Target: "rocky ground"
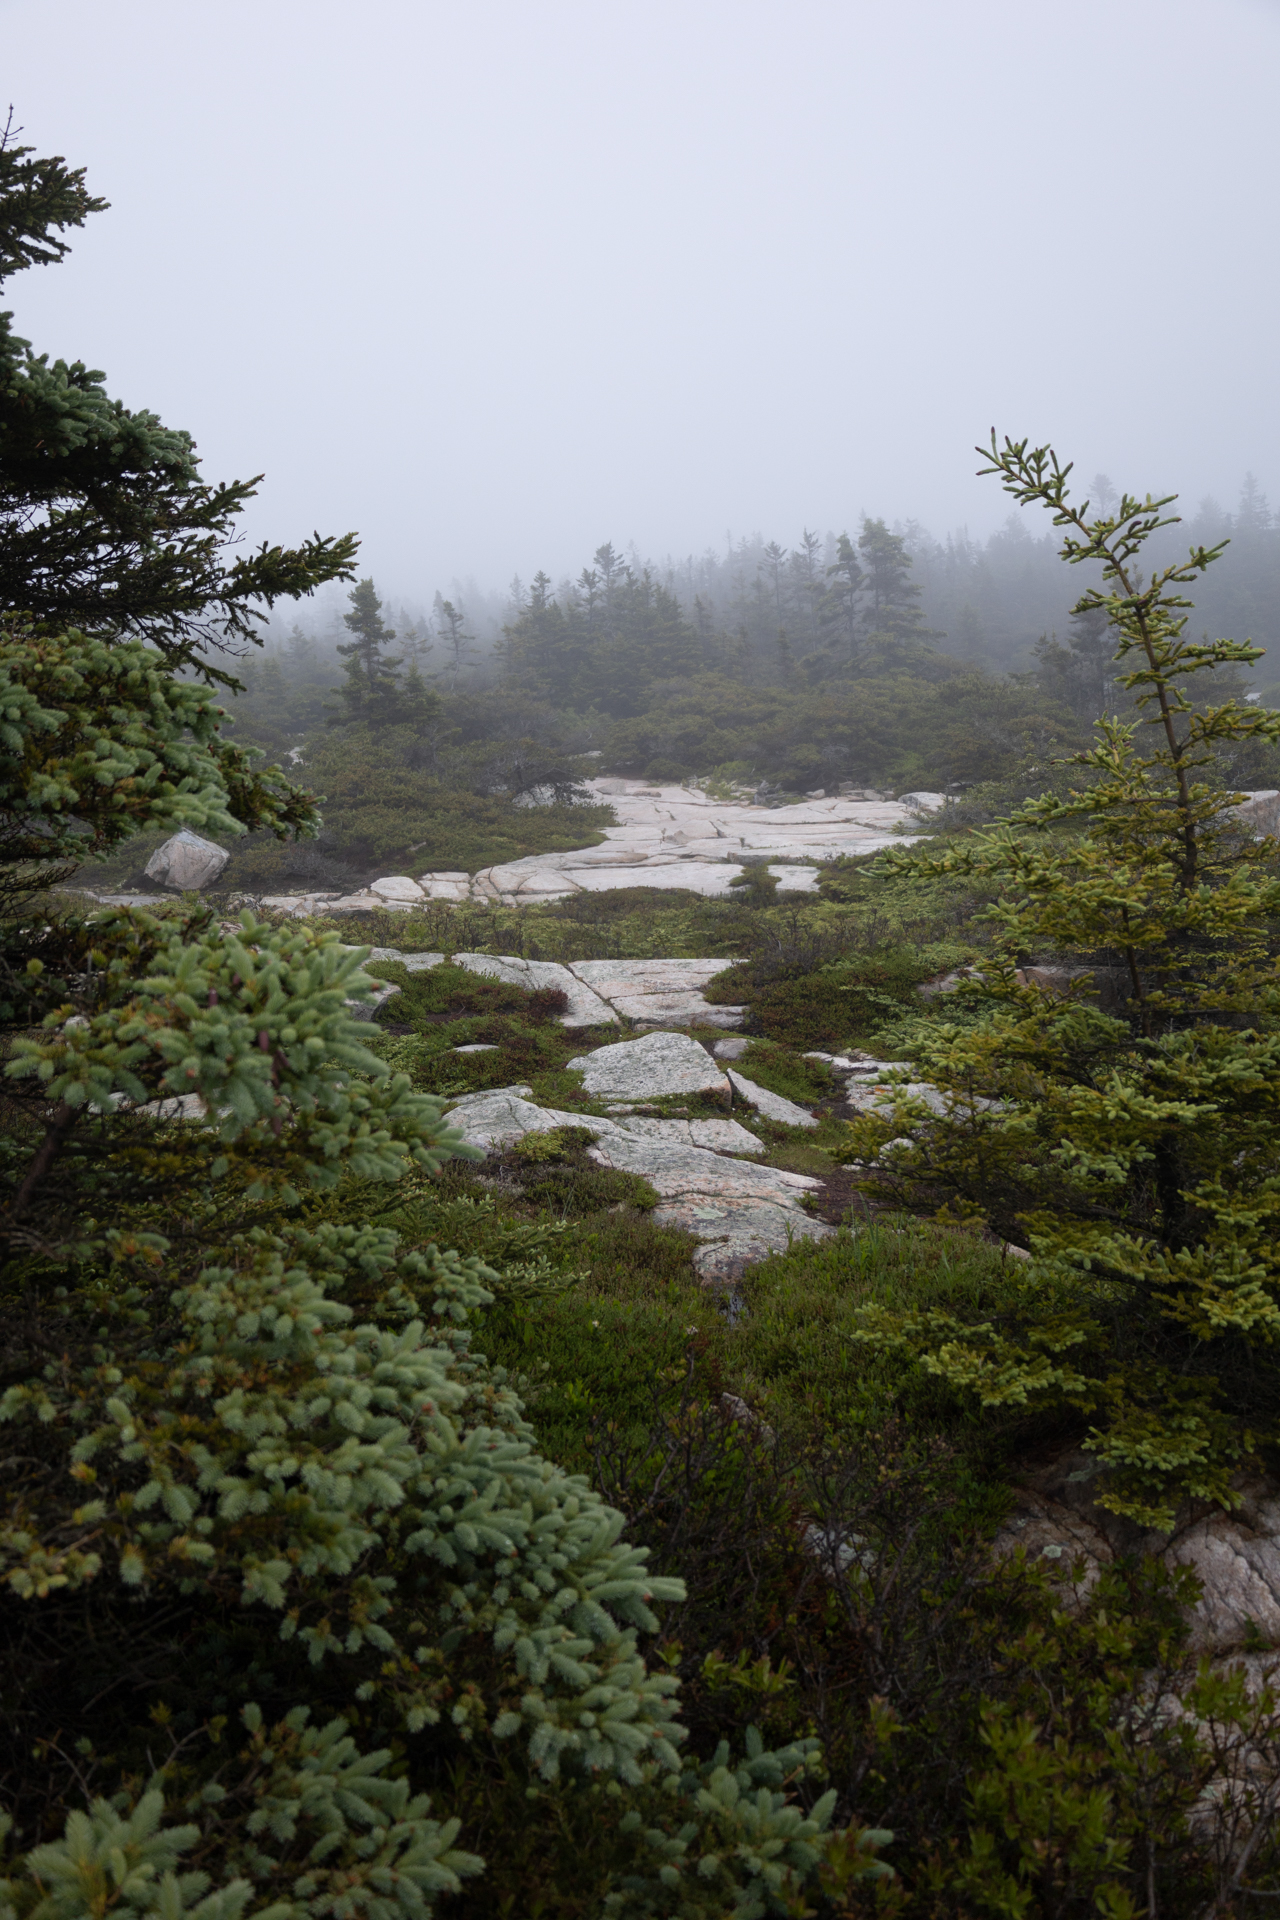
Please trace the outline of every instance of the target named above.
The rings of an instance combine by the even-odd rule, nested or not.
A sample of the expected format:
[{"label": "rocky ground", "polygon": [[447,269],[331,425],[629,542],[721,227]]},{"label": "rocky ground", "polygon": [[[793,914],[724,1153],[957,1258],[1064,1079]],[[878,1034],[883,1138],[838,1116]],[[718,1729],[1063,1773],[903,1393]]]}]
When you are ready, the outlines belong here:
[{"label": "rocky ground", "polygon": [[[530,1134],[574,1126],[591,1135],[590,1157],[601,1166],[642,1176],[660,1196],[654,1224],[682,1229],[700,1243],[693,1265],[705,1284],[730,1284],[749,1265],[802,1239],[825,1240],[835,1230],[814,1208],[825,1182],[810,1175],[759,1163],[767,1146],[749,1127],[755,1120],[802,1135],[819,1125],[812,1109],[762,1087],[734,1066],[749,1044],[744,1038],[715,1037],[715,1030],[741,1026],[744,1007],[709,1003],[702,991],[716,974],[735,963],[728,959],[587,961],[568,965],[461,952],[450,957],[456,967],[531,990],[553,989],[566,997],[562,1025],[590,1032],[595,1044],[568,1062],[591,1109],[570,1111],[536,1104],[526,1083],[483,1089],[453,1102],[449,1115],[468,1143],[498,1153]],[[829,1075],[837,1105],[841,1085],[851,1112],[865,1107],[910,1075],[902,1063],[873,1061],[869,1056],[813,1054]],[[397,963],[416,973],[443,963],[446,955],[373,948],[370,965]],[[629,1033],[612,1043],[604,1037],[611,1026]],[[390,985],[376,995],[379,1005],[398,989]]]},{"label": "rocky ground", "polygon": [[381,877],[356,894],[271,895],[261,905],[299,913],[357,911],[387,906],[411,906],[425,899],[489,902],[511,905],[638,886],[688,889],[709,897],[724,895],[747,861],[769,863],[782,892],[814,892],[818,863],[846,854],[873,852],[902,840],[904,828],[920,827],[922,814],[943,804],[941,793],[906,794],[895,801],[844,794],[812,796],[788,805],[740,798],[718,799],[693,786],[652,787],[634,779],[600,778],[587,783],[585,798],[613,806],[619,824],[606,830],[604,843],[592,848],[536,855],[474,874],[453,871]]}]

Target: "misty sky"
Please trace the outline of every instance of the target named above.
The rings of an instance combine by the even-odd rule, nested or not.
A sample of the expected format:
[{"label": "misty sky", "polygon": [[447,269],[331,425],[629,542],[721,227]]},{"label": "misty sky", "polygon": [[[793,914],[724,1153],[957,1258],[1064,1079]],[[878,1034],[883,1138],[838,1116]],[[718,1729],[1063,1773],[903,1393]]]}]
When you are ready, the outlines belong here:
[{"label": "misty sky", "polygon": [[1007,510],[992,480],[976,481],[971,445],[989,426],[1055,441],[1085,475],[1233,500],[1246,467],[1280,497],[1280,394],[1276,381],[1280,0],[678,0],[346,0],[56,0],[0,0],[4,89],[31,144],[89,166],[89,186],[114,204],[77,238],[71,261],[12,281],[7,298],[39,349],[106,369],[113,394],[195,434],[209,479],[267,472],[250,528],[255,538],[360,530],[363,564],[390,593],[421,600],[456,576],[498,587],[517,571],[575,572],[605,538],[662,557],[758,530],[782,540],[855,523],[861,510],[985,533]]}]

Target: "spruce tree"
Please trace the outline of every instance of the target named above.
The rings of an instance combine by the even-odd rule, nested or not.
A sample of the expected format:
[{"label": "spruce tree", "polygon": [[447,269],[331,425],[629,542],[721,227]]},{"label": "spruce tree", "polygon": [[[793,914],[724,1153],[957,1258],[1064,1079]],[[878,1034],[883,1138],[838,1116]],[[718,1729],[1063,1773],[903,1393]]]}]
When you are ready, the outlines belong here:
[{"label": "spruce tree", "polygon": [[382,605],[371,578],[359,581],[349,595],[351,610],[343,616],[343,623],[354,637],[350,643],[337,645],[337,653],[346,663],[344,684],[339,690],[344,707],[338,721],[363,721],[386,724],[395,719],[402,657],[389,655],[388,649],[397,634],[382,621]]},{"label": "spruce tree", "polygon": [[846,665],[856,664],[861,623],[861,600],[864,584],[863,570],[848,532],[842,532],[838,537],[836,559],[825,571],[830,585],[818,604],[819,626],[834,630],[840,641]]},{"label": "spruce tree", "polygon": [[[432,1100],[385,1066],[350,1009],[370,998],[360,950],[302,924],[220,923],[207,908],[63,910],[46,890],[62,871],[147,829],[314,831],[315,803],[226,739],[212,689],[173,672],[206,619],[227,621],[224,581],[188,577],[178,638],[157,613],[163,643],[12,618],[0,630],[0,1297],[0,1422],[8,1438],[0,1553],[1,1915],[86,1920],[111,1912],[189,1920],[422,1920],[486,1869],[466,1830],[498,1784],[512,1817],[577,1818],[597,1857],[598,1910],[612,1916],[795,1912],[826,1854],[833,1793],[802,1809],[788,1787],[818,1765],[814,1741],[686,1761],[673,1677],[648,1670],[639,1645],[681,1583],[653,1575],[595,1489],[542,1456],[513,1386],[472,1347],[468,1319],[504,1285],[498,1274],[435,1245],[415,1213],[414,1188],[463,1148]],[[79,179],[35,162],[8,197],[5,259],[53,257]],[[876,1875],[873,1833],[843,1849],[857,1874]],[[443,1784],[433,1808],[422,1776]]]},{"label": "spruce tree", "polygon": [[[356,536],[315,538],[292,550],[264,543],[257,552],[232,556],[238,518],[263,478],[212,484],[201,478],[193,439],[145,411],[131,412],[107,395],[101,371],[40,355],[12,331],[10,315],[0,313],[0,610],[18,611],[49,625],[144,637],[173,664],[231,684],[227,671],[208,659],[209,650],[234,652],[255,639],[274,602],[308,593],[328,579],[351,578]],[[61,157],[42,158],[19,143],[11,121],[0,136],[0,282],[19,270],[61,261],[70,244],[58,236],[108,205],[87,192],[83,169],[69,169]]]},{"label": "spruce tree", "polygon": [[891,533],[883,520],[864,517],[857,547],[864,563],[865,625],[868,636],[884,636],[899,643],[913,639],[929,640],[930,636],[918,606],[921,590],[910,578],[912,562],[903,536]]},{"label": "spruce tree", "polygon": [[[1276,842],[1255,836],[1236,810],[1246,796],[1222,785],[1223,751],[1280,738],[1280,715],[1230,698],[1211,706],[1194,698],[1195,676],[1247,666],[1262,650],[1245,642],[1187,638],[1188,589],[1221,555],[1221,544],[1144,575],[1141,550],[1171,519],[1168,498],[1125,496],[1101,514],[1070,500],[1067,468],[1051,450],[993,438],[987,464],[1018,502],[1043,504],[1063,531],[1062,557],[1102,569],[1075,612],[1106,615],[1115,640],[1116,680],[1131,696],[1138,718],[1101,717],[1090,748],[1072,757],[1081,783],[1028,802],[1005,821],[945,849],[883,856],[888,871],[971,875],[996,892],[996,951],[967,991],[974,1017],[921,1034],[919,1070],[947,1090],[946,1112],[932,1117],[910,1097],[859,1129],[862,1149],[898,1135],[883,1178],[914,1201],[974,1216],[1032,1251],[1021,1311],[1001,1318],[867,1312],[867,1337],[897,1346],[990,1407],[1073,1408],[1099,1461],[1102,1504],[1147,1526],[1166,1527],[1183,1498],[1234,1504],[1237,1471],[1280,1443],[1280,1253],[1280,992]],[[1066,964],[1066,974],[1026,973],[1027,962]]]}]

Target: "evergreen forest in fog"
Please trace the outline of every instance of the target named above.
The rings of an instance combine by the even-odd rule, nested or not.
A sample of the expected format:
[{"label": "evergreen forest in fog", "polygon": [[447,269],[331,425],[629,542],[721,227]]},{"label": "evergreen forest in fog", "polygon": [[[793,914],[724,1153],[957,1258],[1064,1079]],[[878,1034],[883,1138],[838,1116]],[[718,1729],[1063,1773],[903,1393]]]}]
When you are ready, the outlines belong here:
[{"label": "evergreen forest in fog", "polygon": [[[1105,618],[1070,613],[1077,577],[1064,571],[1052,538],[1033,536],[1016,517],[981,544],[863,518],[851,533],[732,544],[724,556],[657,566],[604,543],[572,580],[515,580],[500,600],[456,584],[426,611],[383,603],[374,580],[353,599],[337,591],[270,629],[265,647],[236,663],[244,688],[230,709],[238,740],[290,761],[326,799],[320,842],[299,847],[251,846],[235,855],[241,884],[344,884],[366,868],[471,868],[553,844],[565,824],[557,807],[536,825],[518,806],[533,791],[568,803],[584,774],[607,773],[661,781],[724,780],[800,794],[847,785],[889,793],[921,788],[965,796],[1081,746],[1098,717],[1127,709]],[[1152,541],[1159,558],[1180,539],[1230,542],[1217,569],[1198,582],[1191,628],[1251,638],[1264,649],[1280,638],[1280,521],[1250,479],[1231,514],[1209,502]],[[1223,775],[1248,789],[1280,783],[1273,749],[1253,742],[1223,750]],[[1218,668],[1212,696],[1277,697],[1265,657],[1251,669]],[[1116,501],[1110,481],[1097,475],[1090,494],[1104,510]],[[354,634],[364,651],[344,664]]]}]

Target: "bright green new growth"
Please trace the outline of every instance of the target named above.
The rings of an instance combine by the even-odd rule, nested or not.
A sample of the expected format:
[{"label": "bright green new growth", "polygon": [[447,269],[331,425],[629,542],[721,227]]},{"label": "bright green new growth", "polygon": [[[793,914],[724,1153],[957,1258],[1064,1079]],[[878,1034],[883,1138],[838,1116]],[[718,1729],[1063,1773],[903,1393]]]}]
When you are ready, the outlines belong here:
[{"label": "bright green new growth", "polygon": [[[1116,632],[1120,682],[1133,696],[1139,719],[1100,721],[1093,749],[1074,757],[1087,778],[1065,798],[1047,794],[948,852],[887,854],[890,870],[974,875],[996,885],[997,954],[966,992],[983,1012],[972,1025],[938,1027],[920,1048],[921,1069],[953,1095],[940,1121],[909,1100],[857,1130],[861,1148],[907,1134],[915,1145],[894,1150],[892,1184],[984,1217],[1004,1236],[1030,1239],[1036,1255],[1017,1322],[969,1324],[934,1315],[866,1314],[866,1338],[895,1345],[990,1407],[1071,1405],[1090,1418],[1088,1445],[1106,1465],[1103,1503],[1146,1525],[1167,1526],[1181,1498],[1232,1502],[1232,1476],[1280,1414],[1270,1353],[1280,1329],[1280,1154],[1280,993],[1273,954],[1273,923],[1280,905],[1273,841],[1252,838],[1215,773],[1215,749],[1230,741],[1280,738],[1280,715],[1232,701],[1198,706],[1185,685],[1194,674],[1259,658],[1259,649],[1235,641],[1188,641],[1186,588],[1222,551],[1200,549],[1144,579],[1136,562],[1170,501],[1123,497],[1114,514],[1095,518],[1070,503],[1065,469],[1049,449],[993,440],[989,465],[1016,499],[1050,507],[1069,562],[1101,562],[1104,584],[1085,593],[1076,611],[1102,608]],[[1066,993],[1029,982],[1018,970],[1028,958],[1073,957],[1081,976]],[[1110,989],[1105,1012],[1086,998],[1090,977]]]},{"label": "bright green new growth", "polygon": [[54,636],[14,626],[7,628],[0,660],[0,848],[5,863],[32,862],[45,885],[54,862],[78,863],[106,853],[134,833],[172,826],[239,835],[252,828],[314,833],[318,817],[309,796],[287,783],[277,768],[255,772],[256,750],[236,747],[220,733],[224,711],[207,684],[174,680],[160,654],[135,642],[108,643],[76,632]]},{"label": "bright green new growth", "polygon": [[[373,1920],[416,1920],[434,1910],[436,1896],[461,1891],[462,1879],[481,1872],[483,1861],[453,1846],[461,1822],[431,1820],[426,1796],[412,1796],[405,1780],[386,1777],[389,1749],[362,1755],[342,1718],[316,1729],[303,1707],[268,1729],[255,1705],[240,1713],[250,1740],[238,1759],[242,1780],[207,1784],[181,1809],[192,1817],[182,1825],[166,1826],[163,1784],[153,1785],[126,1815],[104,1799],[69,1817],[64,1839],[31,1849],[19,1873],[0,1884],[0,1914],[7,1920],[76,1920],[117,1908],[166,1920],[237,1920],[252,1901],[255,1920],[288,1920],[314,1911],[331,1913],[336,1898]],[[225,1844],[222,1871],[233,1876],[213,1891],[208,1872],[182,1867],[183,1855],[205,1855],[219,1839]]]},{"label": "bright green new growth", "polygon": [[[672,1679],[644,1672],[634,1632],[658,1627],[648,1602],[683,1598],[681,1583],[647,1576],[644,1553],[619,1544],[623,1522],[581,1478],[566,1476],[537,1455],[516,1399],[467,1364],[466,1310],[490,1299],[479,1265],[436,1250],[400,1254],[390,1230],[333,1226],[285,1235],[251,1232],[173,1298],[174,1321],[160,1380],[133,1372],[121,1354],[68,1387],[58,1367],[0,1397],[0,1419],[28,1429],[27,1445],[50,1451],[65,1492],[0,1529],[0,1565],[10,1589],[28,1599],[109,1576],[136,1590],[168,1585],[260,1603],[278,1615],[281,1639],[301,1638],[314,1665],[331,1655],[373,1654],[359,1697],[385,1692],[410,1731],[439,1718],[434,1693],[414,1671],[430,1658],[382,1555],[421,1557],[446,1575],[438,1604],[447,1632],[487,1632],[524,1689],[494,1725],[500,1738],[527,1729],[533,1765],[553,1779],[566,1759],[638,1783],[645,1760],[674,1769]],[[361,1322],[333,1293],[354,1275],[373,1287],[378,1319]],[[431,1295],[441,1327],[429,1335],[414,1303]],[[91,1552],[75,1537],[92,1529]]]}]

